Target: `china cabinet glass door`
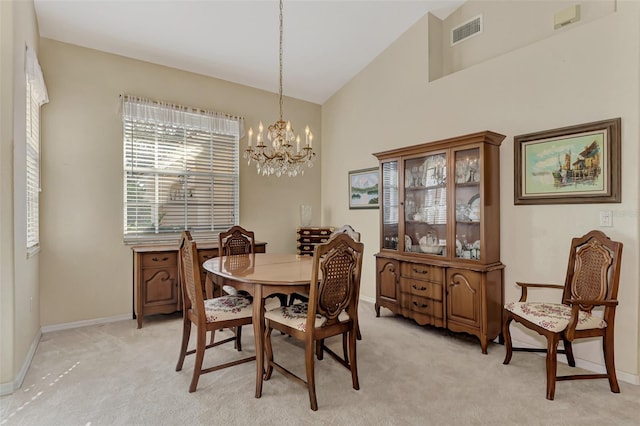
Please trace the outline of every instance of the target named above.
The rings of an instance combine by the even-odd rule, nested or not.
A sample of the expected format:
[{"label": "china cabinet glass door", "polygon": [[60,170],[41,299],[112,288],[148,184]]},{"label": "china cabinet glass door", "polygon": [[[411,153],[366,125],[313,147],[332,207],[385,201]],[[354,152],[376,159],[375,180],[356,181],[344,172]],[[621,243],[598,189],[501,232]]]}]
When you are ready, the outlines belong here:
[{"label": "china cabinet glass door", "polygon": [[447,236],[447,195],[446,182],[447,172],[446,168],[447,162],[446,154],[443,152],[421,157],[404,160],[404,193],[405,197],[404,212],[405,233],[403,243],[404,252],[424,253],[437,256],[446,256]]},{"label": "china cabinet glass door", "polygon": [[383,249],[397,250],[399,243],[398,229],[399,213],[399,191],[398,182],[399,178],[398,161],[389,161],[382,164],[382,195],[381,199],[382,203],[383,235]]},{"label": "china cabinet glass door", "polygon": [[480,172],[480,148],[455,151],[455,184],[456,228],[456,246],[455,257],[474,260],[479,260],[481,255],[481,222],[482,208],[480,184],[481,179]]}]

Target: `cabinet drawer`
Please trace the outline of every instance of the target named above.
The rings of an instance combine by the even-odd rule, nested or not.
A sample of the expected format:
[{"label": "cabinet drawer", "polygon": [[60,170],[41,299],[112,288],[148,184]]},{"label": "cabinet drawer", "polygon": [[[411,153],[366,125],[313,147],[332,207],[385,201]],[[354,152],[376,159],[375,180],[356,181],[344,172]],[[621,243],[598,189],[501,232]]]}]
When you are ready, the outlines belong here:
[{"label": "cabinet drawer", "polygon": [[401,276],[409,278],[424,280],[441,283],[443,279],[443,268],[435,266],[413,263],[403,262],[401,265]]},{"label": "cabinet drawer", "polygon": [[330,236],[331,232],[332,232],[333,228],[313,229],[314,228],[310,229],[299,229],[298,233],[302,236]]},{"label": "cabinet drawer", "polygon": [[207,260],[218,256],[218,249],[198,249],[198,258],[199,264],[201,267],[203,263]]},{"label": "cabinet drawer", "polygon": [[298,243],[301,244],[316,244],[323,243],[329,240],[330,236],[328,235],[326,236],[300,236],[298,239]]},{"label": "cabinet drawer", "polygon": [[429,282],[401,277],[400,280],[400,288],[402,292],[411,294],[417,296],[442,301],[442,285],[439,283]]},{"label": "cabinet drawer", "polygon": [[143,267],[156,267],[177,266],[177,252],[149,252],[141,255],[142,258],[141,261]]},{"label": "cabinet drawer", "polygon": [[400,303],[402,308],[408,309],[419,314],[428,315],[437,318],[443,318],[443,306],[442,302],[411,295],[410,294],[402,293]]}]

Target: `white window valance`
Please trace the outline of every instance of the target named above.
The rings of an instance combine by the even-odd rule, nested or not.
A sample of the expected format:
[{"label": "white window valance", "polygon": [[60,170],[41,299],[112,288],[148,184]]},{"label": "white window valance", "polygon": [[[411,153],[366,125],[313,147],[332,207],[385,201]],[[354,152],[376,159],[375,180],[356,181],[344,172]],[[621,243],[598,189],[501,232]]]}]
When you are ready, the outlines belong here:
[{"label": "white window valance", "polygon": [[40,106],[49,102],[48,94],[42,71],[35,52],[33,49],[27,46],[26,51],[26,75],[29,80],[34,99],[38,104]]},{"label": "white window valance", "polygon": [[156,100],[147,99],[129,95],[122,95],[122,112],[124,116],[135,117],[145,122],[159,124],[172,124],[189,128],[206,131],[214,131],[219,134],[223,134],[233,136],[238,136],[240,139],[244,137],[244,118],[239,116],[234,116],[223,113],[199,109]]}]

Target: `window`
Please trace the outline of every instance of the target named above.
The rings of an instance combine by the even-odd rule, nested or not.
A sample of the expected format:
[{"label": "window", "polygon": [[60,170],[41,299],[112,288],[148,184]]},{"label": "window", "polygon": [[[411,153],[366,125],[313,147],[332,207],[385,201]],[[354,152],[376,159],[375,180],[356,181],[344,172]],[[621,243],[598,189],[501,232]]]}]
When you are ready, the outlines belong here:
[{"label": "window", "polygon": [[39,204],[40,182],[40,109],[42,105],[48,102],[48,95],[42,72],[35,53],[31,48],[27,48],[25,65],[26,95],[26,138],[25,142],[26,172],[26,240],[27,255],[36,253],[39,248]]},{"label": "window", "polygon": [[220,232],[238,223],[239,205],[239,140],[243,122],[242,118],[127,96],[123,96],[124,187],[124,242],[165,241],[175,241],[183,230],[190,230],[196,239],[200,233]]}]

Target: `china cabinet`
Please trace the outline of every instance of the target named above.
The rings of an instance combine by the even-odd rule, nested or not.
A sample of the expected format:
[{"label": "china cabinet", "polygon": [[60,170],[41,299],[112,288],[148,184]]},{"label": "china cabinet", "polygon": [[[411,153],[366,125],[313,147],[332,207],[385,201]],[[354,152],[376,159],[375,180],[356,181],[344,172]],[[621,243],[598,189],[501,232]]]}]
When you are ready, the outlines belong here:
[{"label": "china cabinet", "polygon": [[380,316],[381,306],[424,325],[428,324],[474,335],[480,340],[482,352],[487,353],[488,342],[500,336],[503,299],[503,265],[500,261],[500,212],[499,147],[505,136],[490,131],[486,131],[374,154],[380,162],[381,237],[380,250],[376,255],[376,316]]}]

